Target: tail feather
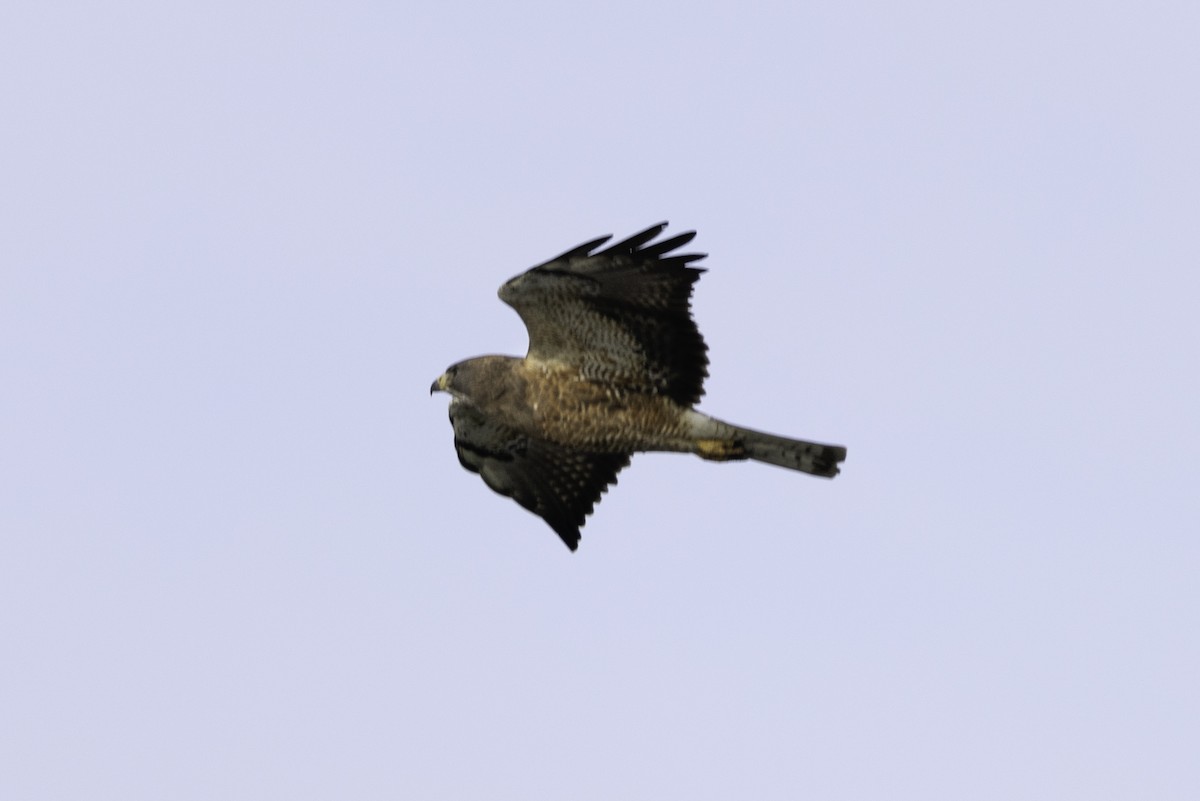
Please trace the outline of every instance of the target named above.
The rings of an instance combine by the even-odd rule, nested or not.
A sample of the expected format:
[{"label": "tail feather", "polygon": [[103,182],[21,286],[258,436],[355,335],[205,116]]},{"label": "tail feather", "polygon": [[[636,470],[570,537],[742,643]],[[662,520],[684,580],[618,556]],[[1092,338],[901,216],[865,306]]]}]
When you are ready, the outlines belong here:
[{"label": "tail feather", "polygon": [[744,451],[746,458],[822,477],[833,477],[839,473],[839,463],[845,459],[847,452],[845,447],[791,439],[737,427],[734,440]]}]

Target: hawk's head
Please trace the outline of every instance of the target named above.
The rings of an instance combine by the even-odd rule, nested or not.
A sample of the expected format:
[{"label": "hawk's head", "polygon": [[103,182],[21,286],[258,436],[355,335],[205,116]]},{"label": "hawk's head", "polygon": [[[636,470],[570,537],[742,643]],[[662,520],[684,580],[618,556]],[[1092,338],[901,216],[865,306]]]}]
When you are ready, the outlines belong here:
[{"label": "hawk's head", "polygon": [[520,379],[514,376],[514,368],[519,360],[512,357],[498,356],[483,356],[462,361],[451,366],[431,384],[430,393],[441,391],[447,392],[456,400],[468,400],[478,404],[496,401],[513,391]]},{"label": "hawk's head", "polygon": [[458,365],[457,364],[450,367],[433,382],[430,389],[430,394],[440,391],[451,392],[451,386],[454,380]]}]

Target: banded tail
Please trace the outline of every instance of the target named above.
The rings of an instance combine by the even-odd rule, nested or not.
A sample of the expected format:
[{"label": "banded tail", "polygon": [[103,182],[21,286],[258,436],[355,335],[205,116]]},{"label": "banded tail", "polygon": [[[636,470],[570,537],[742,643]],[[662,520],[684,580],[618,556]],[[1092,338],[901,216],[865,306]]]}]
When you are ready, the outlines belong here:
[{"label": "banded tail", "polygon": [[792,439],[739,428],[736,436],[750,459],[822,477],[832,478],[839,473],[839,463],[845,459],[847,452],[845,447]]},{"label": "banded tail", "polygon": [[847,457],[846,447],[792,439],[731,425],[705,416],[703,428],[709,428],[695,442],[695,453],[705,459],[721,461],[750,459],[821,477],[835,477],[839,472],[839,464]]}]

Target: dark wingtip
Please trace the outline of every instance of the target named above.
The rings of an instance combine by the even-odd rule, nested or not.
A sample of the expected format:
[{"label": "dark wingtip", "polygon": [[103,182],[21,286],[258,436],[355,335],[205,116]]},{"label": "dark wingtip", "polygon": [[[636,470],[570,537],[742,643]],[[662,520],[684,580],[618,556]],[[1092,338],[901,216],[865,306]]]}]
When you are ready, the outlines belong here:
[{"label": "dark wingtip", "polygon": [[606,248],[605,253],[633,252],[657,237],[669,225],[665,221],[648,228]]},{"label": "dark wingtip", "polygon": [[545,521],[560,538],[569,550],[573,552],[577,550],[581,537],[578,524],[573,524],[564,520],[554,520],[546,518],[540,511],[538,516],[542,516]]},{"label": "dark wingtip", "polygon": [[611,234],[593,239],[583,243],[560,254],[538,265],[532,269],[542,268],[560,261],[568,261],[578,258],[584,258],[590,256],[598,248],[608,242],[612,238]]}]

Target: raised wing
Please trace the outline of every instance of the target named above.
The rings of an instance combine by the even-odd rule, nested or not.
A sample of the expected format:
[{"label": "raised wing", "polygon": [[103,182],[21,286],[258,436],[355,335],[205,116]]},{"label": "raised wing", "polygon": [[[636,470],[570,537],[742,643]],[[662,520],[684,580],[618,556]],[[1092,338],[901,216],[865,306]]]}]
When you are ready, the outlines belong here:
[{"label": "raised wing", "polygon": [[463,467],[480,475],[486,484],[497,493],[512,498],[525,508],[543,518],[573,552],[581,539],[579,529],[609,485],[616,483],[616,474],[630,462],[629,454],[595,454],[575,451],[535,438],[522,435],[503,425],[489,420],[470,404],[456,401],[450,405],[450,419],[453,425],[457,454]]},{"label": "raised wing", "polygon": [[689,312],[692,288],[704,270],[687,265],[703,258],[704,254],[670,254],[693,239],[695,232],[687,232],[656,243],[651,243],[667,226],[664,222],[600,251],[595,250],[612,238],[606,236],[581,245],[508,281],[499,291],[500,298],[517,310],[527,328],[530,342],[527,358],[532,361],[559,362],[577,366],[587,378],[622,389],[669,396],[682,405],[691,405],[701,397],[708,363],[706,346]]}]

